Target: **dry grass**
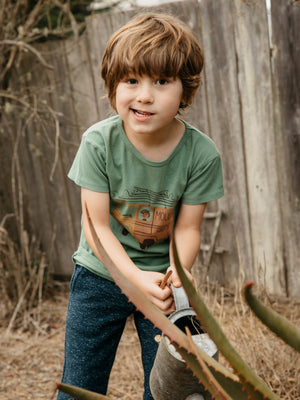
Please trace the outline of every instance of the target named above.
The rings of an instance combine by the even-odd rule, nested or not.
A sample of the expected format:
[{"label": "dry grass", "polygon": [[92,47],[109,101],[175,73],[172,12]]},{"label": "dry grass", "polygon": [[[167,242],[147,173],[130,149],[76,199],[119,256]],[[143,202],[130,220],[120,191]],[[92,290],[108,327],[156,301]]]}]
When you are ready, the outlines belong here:
[{"label": "dry grass", "polygon": [[[18,229],[19,241],[18,245],[10,236],[9,233],[4,227],[6,220],[14,215],[6,215],[0,222],[0,274],[2,278],[0,281],[0,297],[2,301],[0,304],[0,327],[3,327],[4,320],[9,319],[6,329],[8,334],[15,326],[20,326],[20,320],[22,320],[22,324],[25,329],[33,324],[38,330],[40,323],[40,312],[42,305],[43,292],[47,284],[47,267],[45,254],[41,252],[39,243],[34,236],[30,237],[28,233],[24,228],[23,217],[23,213],[20,212],[17,219],[19,228]],[[22,194],[18,195],[22,198]]]},{"label": "dry grass", "polygon": [[[300,400],[300,359],[299,354],[288,346],[280,339],[267,329],[253,314],[246,305],[235,297],[229,294],[227,296],[223,294],[221,302],[216,301],[210,306],[213,313],[218,319],[224,331],[236,349],[240,354],[255,371],[272,389],[278,396],[282,400]],[[272,308],[292,321],[298,326],[300,326],[300,301],[276,298],[272,298]],[[220,360],[226,365],[226,361]]]},{"label": "dry grass", "polygon": [[[56,295],[50,300],[43,301],[39,326],[34,332],[12,331],[5,337],[5,329],[1,329],[0,364],[0,400],[9,400],[52,399],[56,381],[60,380],[63,359],[64,325],[67,303],[67,296],[64,284],[55,287]],[[300,356],[271,333],[252,315],[245,304],[241,301],[239,293],[233,294],[225,291],[221,288],[209,285],[209,289],[202,289],[206,301],[214,315],[233,344],[243,357],[272,388],[282,400],[300,400]],[[109,394],[112,399],[137,400],[142,398],[142,369],[141,365],[138,339],[131,320],[129,320],[118,351],[109,386]],[[299,326],[300,322],[300,301],[295,301],[277,298],[272,298],[272,307]]]}]

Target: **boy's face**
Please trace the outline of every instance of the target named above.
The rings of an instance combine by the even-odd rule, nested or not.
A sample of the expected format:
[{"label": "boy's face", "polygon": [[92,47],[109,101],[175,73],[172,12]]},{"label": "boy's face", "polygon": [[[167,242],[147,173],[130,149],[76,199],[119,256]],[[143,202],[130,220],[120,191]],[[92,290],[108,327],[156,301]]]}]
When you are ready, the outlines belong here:
[{"label": "boy's face", "polygon": [[182,98],[183,88],[180,78],[153,78],[146,75],[141,76],[133,74],[120,81],[117,86],[115,100],[116,109],[123,121],[123,124],[126,134],[163,134],[171,125],[178,112]]}]

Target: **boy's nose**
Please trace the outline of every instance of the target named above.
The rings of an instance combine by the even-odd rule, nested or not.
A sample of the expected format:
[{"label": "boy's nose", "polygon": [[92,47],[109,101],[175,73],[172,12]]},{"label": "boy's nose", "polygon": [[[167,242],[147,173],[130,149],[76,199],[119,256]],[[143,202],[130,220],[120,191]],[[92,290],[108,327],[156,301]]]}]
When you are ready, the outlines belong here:
[{"label": "boy's nose", "polygon": [[153,96],[151,88],[149,84],[145,84],[140,86],[137,96],[137,100],[142,103],[153,103]]}]

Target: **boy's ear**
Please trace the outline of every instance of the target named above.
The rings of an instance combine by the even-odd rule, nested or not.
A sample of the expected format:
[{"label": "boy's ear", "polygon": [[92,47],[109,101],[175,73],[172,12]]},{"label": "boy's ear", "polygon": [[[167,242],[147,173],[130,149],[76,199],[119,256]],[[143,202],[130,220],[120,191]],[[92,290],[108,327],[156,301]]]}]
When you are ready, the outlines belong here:
[{"label": "boy's ear", "polygon": [[199,86],[194,90],[193,95],[194,96],[195,96],[199,88]]},{"label": "boy's ear", "polygon": [[197,88],[195,89],[194,89],[192,93],[190,98],[191,100],[194,99],[195,96],[198,90],[198,88]]},{"label": "boy's ear", "polygon": [[191,104],[197,92],[198,88],[194,89],[192,93],[188,96],[183,94],[181,100],[180,104],[184,107],[183,108]]}]

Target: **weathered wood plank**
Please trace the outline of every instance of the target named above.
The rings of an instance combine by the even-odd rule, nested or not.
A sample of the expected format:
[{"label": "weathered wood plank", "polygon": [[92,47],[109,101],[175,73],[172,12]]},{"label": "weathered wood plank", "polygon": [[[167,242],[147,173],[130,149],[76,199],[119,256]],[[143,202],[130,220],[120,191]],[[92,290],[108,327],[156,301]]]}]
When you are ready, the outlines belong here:
[{"label": "weathered wood plank", "polygon": [[222,219],[218,241],[225,251],[221,256],[216,256],[212,266],[213,268],[211,279],[221,278],[224,284],[232,283],[232,277],[238,277],[239,269],[244,268],[247,278],[253,278],[252,255],[248,210],[245,166],[241,116],[241,106],[239,100],[239,91],[237,77],[236,53],[234,37],[233,17],[230,2],[226,1],[212,2],[207,0],[200,3],[200,9],[203,43],[205,54],[205,81],[207,101],[209,112],[209,134],[214,140],[222,153],[225,185],[225,197],[219,201],[219,206],[227,216]]},{"label": "weathered wood plank", "polygon": [[253,260],[256,267],[256,275],[259,282],[268,286],[269,290],[273,293],[283,294],[285,286],[281,218],[278,195],[278,177],[276,167],[275,134],[273,112],[271,71],[266,5],[264,1],[257,1],[252,3],[239,0],[234,0],[233,16],[235,14],[235,40],[237,51],[238,74],[242,119],[243,123],[242,127],[244,138],[247,187],[248,193],[251,239],[253,246]]},{"label": "weathered wood plank", "polygon": [[282,232],[284,247],[284,272],[286,276],[286,288],[289,296],[299,296],[300,290],[300,247],[299,243],[300,233],[300,119],[300,51],[299,43],[300,31],[300,3],[295,1],[274,0],[271,4],[271,8],[273,56],[273,78],[275,123],[276,135],[275,139],[277,162],[277,169],[279,177],[279,194],[283,222],[282,227]]}]

